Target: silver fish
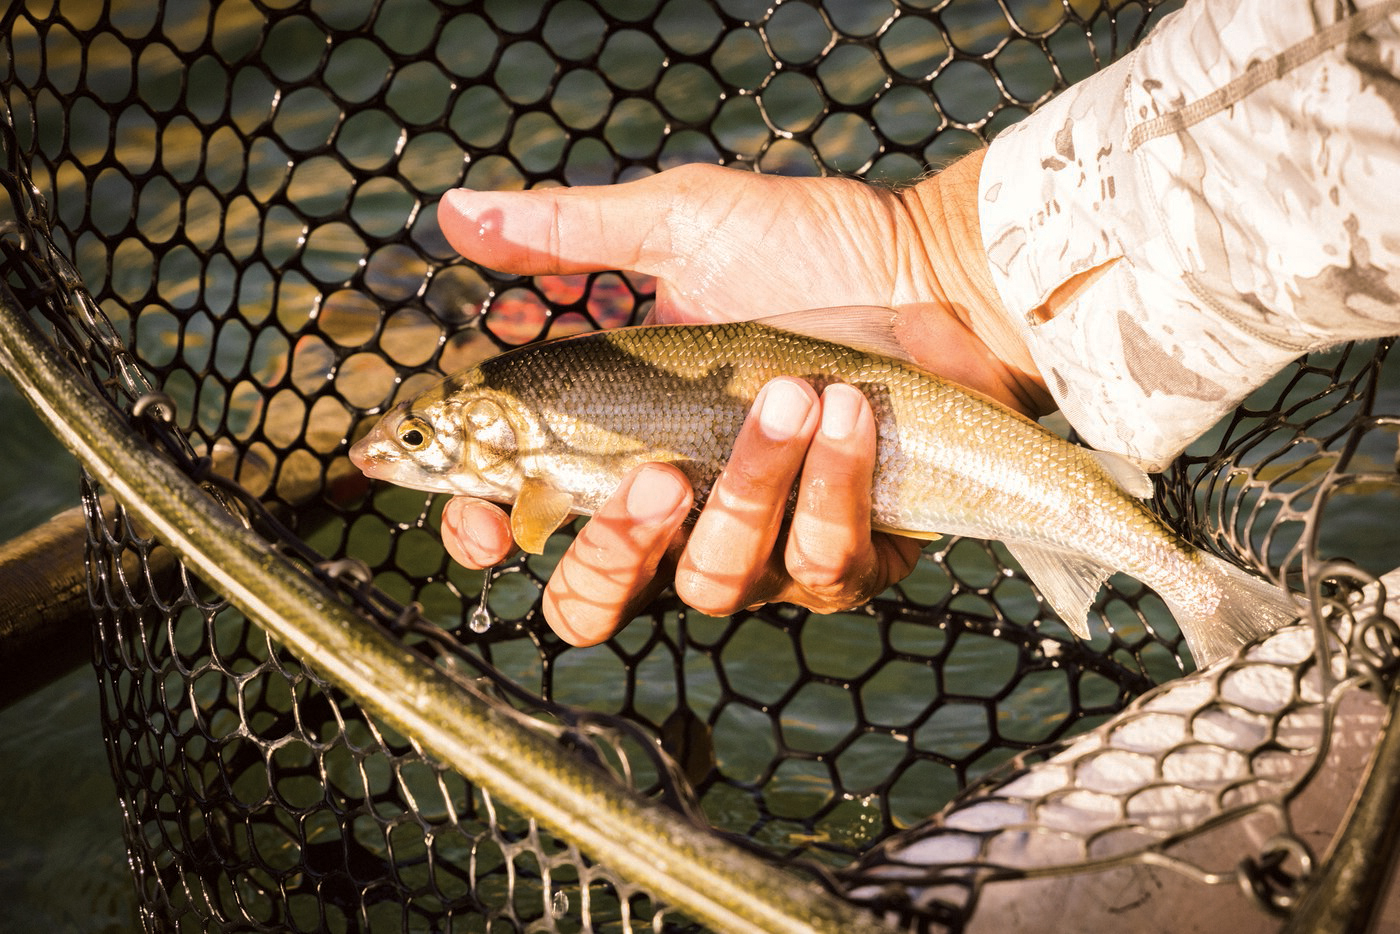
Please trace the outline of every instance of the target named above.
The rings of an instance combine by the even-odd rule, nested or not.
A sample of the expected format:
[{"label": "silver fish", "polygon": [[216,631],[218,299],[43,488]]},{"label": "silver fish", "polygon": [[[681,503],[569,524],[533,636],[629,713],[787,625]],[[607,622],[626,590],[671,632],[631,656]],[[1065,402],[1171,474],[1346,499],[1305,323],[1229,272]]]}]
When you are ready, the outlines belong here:
[{"label": "silver fish", "polygon": [[878,426],[877,464],[873,484],[872,528],[922,538],[956,535],[1002,540],[1072,631],[1087,637],[1087,610],[1109,573],[1122,570],[1149,585],[1169,604],[1198,663],[1214,660],[1297,616],[1287,592],[1194,547],[1175,534],[1140,500],[1152,491],[1146,474],[1124,459],[1073,444],[1002,404],[933,376],[910,361],[892,333],[892,311],[860,308],[803,312],[760,321],[710,325],[643,326],[594,332],[514,349],[455,375],[386,414],[349,454],[365,474],[413,489],[469,495],[513,504],[512,528],[519,546],[535,553],[570,516],[598,511],[630,469],[645,462],[672,462],[689,477],[700,503],[723,468],[747,413],[762,386],[779,375],[801,377],[818,389],[837,380],[855,386],[870,400]]}]

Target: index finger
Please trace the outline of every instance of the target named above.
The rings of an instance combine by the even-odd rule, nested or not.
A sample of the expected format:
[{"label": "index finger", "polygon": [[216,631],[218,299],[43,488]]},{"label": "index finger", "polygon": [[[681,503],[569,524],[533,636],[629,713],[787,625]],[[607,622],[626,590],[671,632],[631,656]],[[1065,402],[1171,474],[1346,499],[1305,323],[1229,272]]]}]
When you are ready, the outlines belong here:
[{"label": "index finger", "polygon": [[551,576],[545,591],[543,605],[546,619],[557,634],[572,645],[591,646],[610,637],[647,604],[666,582],[658,578],[658,569],[694,501],[688,481],[678,469],[668,465],[645,464],[631,472],[600,511],[583,527]]}]

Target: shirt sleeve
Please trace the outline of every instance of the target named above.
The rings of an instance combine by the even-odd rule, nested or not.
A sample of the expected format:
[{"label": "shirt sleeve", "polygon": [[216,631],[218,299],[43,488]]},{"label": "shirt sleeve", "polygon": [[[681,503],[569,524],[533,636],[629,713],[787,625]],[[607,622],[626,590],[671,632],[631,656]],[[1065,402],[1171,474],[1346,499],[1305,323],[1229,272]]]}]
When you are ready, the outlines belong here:
[{"label": "shirt sleeve", "polygon": [[993,281],[1063,413],[1088,443],[1160,469],[1251,392],[1298,355],[1347,340],[1400,334],[1400,34],[1400,0],[1380,0],[1339,15],[1336,0],[1196,0],[1162,21],[1128,56],[1063,93],[992,142],[981,168],[979,218]]}]

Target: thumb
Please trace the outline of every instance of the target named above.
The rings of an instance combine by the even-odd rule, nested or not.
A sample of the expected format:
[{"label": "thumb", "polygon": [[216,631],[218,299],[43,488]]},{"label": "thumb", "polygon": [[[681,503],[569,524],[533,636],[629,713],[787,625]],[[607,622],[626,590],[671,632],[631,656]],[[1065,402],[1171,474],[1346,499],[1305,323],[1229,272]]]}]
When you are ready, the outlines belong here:
[{"label": "thumb", "polygon": [[[670,213],[679,207],[659,175],[624,184],[505,192],[458,189],[445,193],[438,212],[440,227],[451,245],[466,258],[502,272],[525,275],[570,274],[617,269],[655,274],[655,268],[671,255],[666,230]],[[656,252],[659,245],[666,255]]]}]

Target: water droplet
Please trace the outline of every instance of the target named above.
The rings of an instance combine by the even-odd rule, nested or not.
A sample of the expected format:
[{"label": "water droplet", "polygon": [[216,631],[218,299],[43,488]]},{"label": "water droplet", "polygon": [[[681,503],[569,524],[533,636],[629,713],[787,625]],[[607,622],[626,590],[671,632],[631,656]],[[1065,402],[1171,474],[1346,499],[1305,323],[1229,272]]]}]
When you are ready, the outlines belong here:
[{"label": "water droplet", "polygon": [[468,622],[470,629],[475,633],[481,634],[489,630],[492,624],[492,616],[490,610],[482,603],[478,603],[471,611]]},{"label": "water droplet", "polygon": [[562,889],[555,891],[552,900],[551,910],[554,918],[560,918],[567,914],[569,907],[569,900],[567,894]]},{"label": "water droplet", "polygon": [[488,605],[489,592],[494,579],[494,569],[486,569],[483,575],[479,601],[469,614],[468,623],[469,627],[474,633],[481,634],[489,630],[493,621],[492,615]]}]

